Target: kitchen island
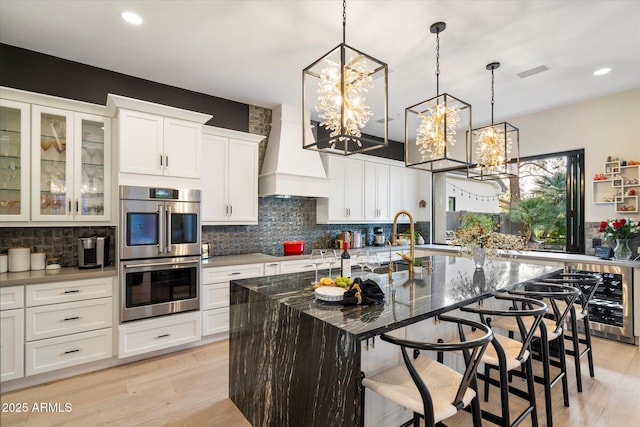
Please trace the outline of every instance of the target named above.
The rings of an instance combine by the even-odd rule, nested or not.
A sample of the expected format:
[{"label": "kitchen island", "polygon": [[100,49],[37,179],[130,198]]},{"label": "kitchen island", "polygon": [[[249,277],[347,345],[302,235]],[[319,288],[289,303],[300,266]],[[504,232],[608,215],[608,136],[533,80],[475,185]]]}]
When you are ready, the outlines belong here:
[{"label": "kitchen island", "polygon": [[539,277],[557,272],[559,268],[511,261],[495,261],[487,264],[483,270],[476,270],[473,260],[461,257],[431,256],[433,270],[409,280],[407,275],[397,274],[391,284],[386,283],[386,276],[377,276],[386,295],[384,305],[344,307],[340,304],[317,301],[312,290],[313,273],[297,273],[231,281],[229,356],[230,370],[230,398],[253,426],[354,426],[363,424],[363,404],[361,394],[361,362],[362,348],[370,338],[430,318]]}]

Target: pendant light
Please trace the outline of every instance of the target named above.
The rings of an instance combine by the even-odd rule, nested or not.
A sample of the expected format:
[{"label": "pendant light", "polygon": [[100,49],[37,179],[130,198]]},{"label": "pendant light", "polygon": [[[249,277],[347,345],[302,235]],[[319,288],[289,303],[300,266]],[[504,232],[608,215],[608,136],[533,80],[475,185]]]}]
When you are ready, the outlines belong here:
[{"label": "pendant light", "polygon": [[[303,123],[305,129],[315,123],[315,132],[303,132],[303,148],[308,149],[345,155],[364,152],[388,146],[388,65],[346,44],[346,0],[343,3],[342,43],[314,62],[303,70]],[[372,137],[372,133],[383,134],[383,137]],[[315,139],[310,138],[315,133]]]},{"label": "pendant light", "polygon": [[491,72],[491,125],[471,130],[472,148],[472,162],[475,166],[467,168],[467,177],[479,180],[487,180],[507,178],[518,176],[519,168],[519,130],[507,122],[494,124],[494,105],[495,101],[494,78],[494,71],[500,66],[500,62],[491,62],[485,68]]},{"label": "pendant light", "polygon": [[439,90],[440,64],[440,33],[444,31],[446,27],[445,22],[438,22],[431,25],[430,32],[436,34],[436,97],[430,99],[414,105],[405,109],[405,166],[413,166],[432,171],[446,170],[462,166],[468,166],[470,161],[470,151],[469,132],[471,128],[471,105],[446,93],[440,94]]}]

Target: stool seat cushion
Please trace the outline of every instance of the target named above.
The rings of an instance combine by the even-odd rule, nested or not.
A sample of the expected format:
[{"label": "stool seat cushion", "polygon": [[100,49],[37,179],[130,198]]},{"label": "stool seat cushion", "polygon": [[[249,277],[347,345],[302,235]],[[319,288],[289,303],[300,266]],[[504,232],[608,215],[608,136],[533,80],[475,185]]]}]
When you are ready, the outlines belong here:
[{"label": "stool seat cushion", "polygon": [[[579,304],[574,304],[574,307],[576,315],[576,320],[583,320],[586,316],[588,314],[583,312],[583,307]],[[558,301],[556,302],[557,306],[562,313],[563,313],[567,306],[566,302],[562,301]],[[568,314],[571,315],[571,312]]]},{"label": "stool seat cushion", "polygon": [[[507,316],[493,318],[491,322],[491,327],[519,333],[519,329],[518,324],[515,318]],[[543,318],[542,323],[546,325],[548,341],[553,341],[563,334],[561,327],[556,332],[556,323],[553,319]],[[522,321],[528,331],[533,323],[533,318],[523,318]],[[536,328],[533,335],[538,338],[541,338],[540,328]]]},{"label": "stool seat cushion", "polygon": [[[496,339],[505,352],[506,362],[506,369],[509,371],[519,368],[521,365],[521,361],[517,358],[522,348],[522,343],[518,341],[499,334],[494,334],[494,339]],[[482,357],[482,362],[495,366],[499,366],[499,362],[497,353],[493,345],[491,343],[486,349]],[[528,359],[529,355],[528,351],[523,352],[523,361]]]},{"label": "stool seat cushion", "polygon": [[[452,404],[463,376],[456,371],[421,354],[413,362],[416,369],[426,386],[433,401],[435,423],[457,414],[458,409]],[[384,397],[416,413],[423,414],[424,410],[423,402],[419,392],[404,363],[390,368],[370,377],[365,377],[362,381],[363,386],[367,387]],[[469,405],[475,396],[475,392],[468,387],[463,398],[463,402],[465,406]]]}]

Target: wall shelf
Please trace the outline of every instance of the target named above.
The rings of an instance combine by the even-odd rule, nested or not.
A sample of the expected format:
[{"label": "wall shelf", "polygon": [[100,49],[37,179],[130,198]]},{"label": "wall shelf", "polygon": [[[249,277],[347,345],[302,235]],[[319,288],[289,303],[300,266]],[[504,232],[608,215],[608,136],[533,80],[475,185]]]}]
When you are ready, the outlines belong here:
[{"label": "wall shelf", "polygon": [[622,166],[619,160],[610,162],[605,162],[603,167],[604,173],[598,174],[592,182],[593,198],[593,205],[610,204],[614,205],[615,212],[621,214],[634,213],[638,213],[638,196],[640,192],[640,165]]}]

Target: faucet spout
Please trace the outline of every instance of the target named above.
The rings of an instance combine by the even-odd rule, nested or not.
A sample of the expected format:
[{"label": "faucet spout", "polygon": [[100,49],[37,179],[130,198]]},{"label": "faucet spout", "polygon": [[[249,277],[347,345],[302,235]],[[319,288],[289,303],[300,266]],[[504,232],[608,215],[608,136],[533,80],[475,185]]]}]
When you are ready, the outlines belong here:
[{"label": "faucet spout", "polygon": [[395,214],[393,223],[392,232],[392,239],[391,244],[396,245],[397,233],[397,222],[399,217],[404,214],[404,215],[408,216],[410,223],[409,237],[410,243],[410,252],[408,256],[404,254],[400,254],[401,257],[409,263],[409,277],[413,279],[413,262],[415,258],[415,229],[413,216],[409,212],[405,210],[400,210]]},{"label": "faucet spout", "polygon": [[388,275],[389,283],[392,283],[393,266],[392,257],[392,244],[389,240],[385,240],[384,245],[384,246],[389,245],[389,258],[388,271]]}]

